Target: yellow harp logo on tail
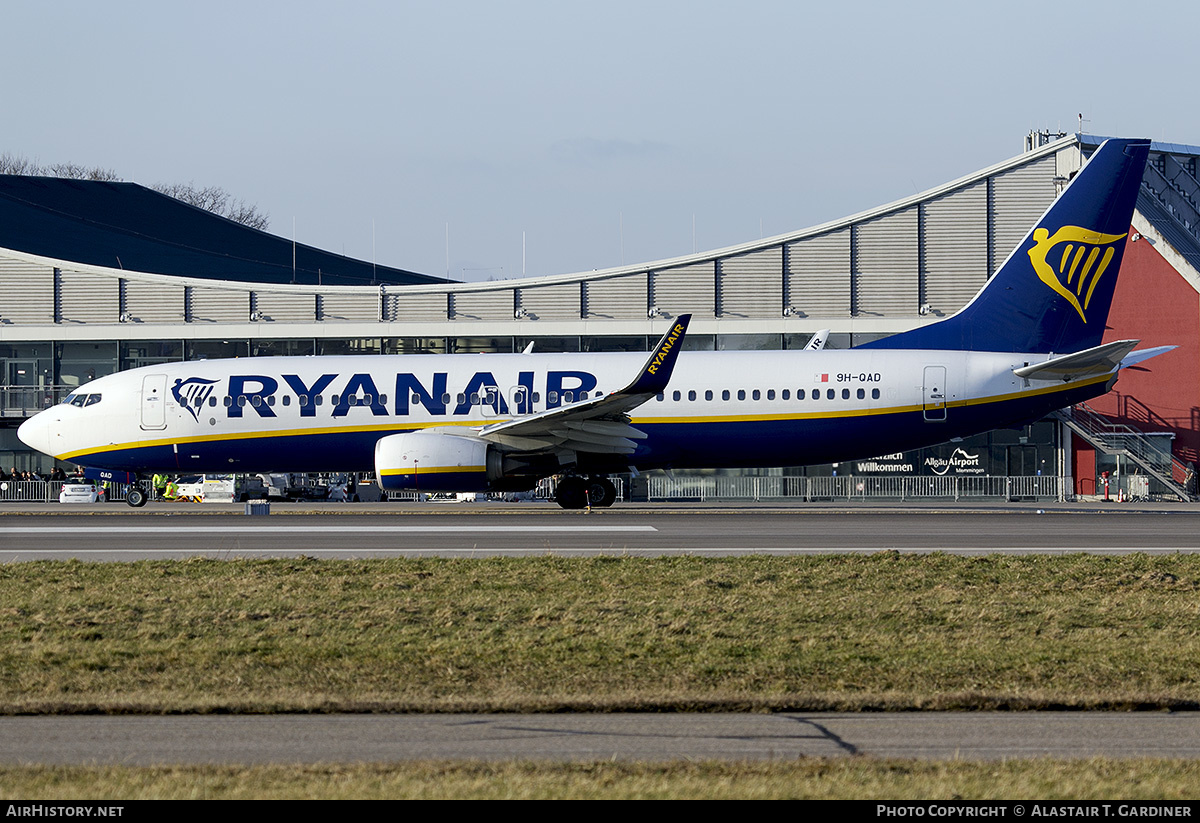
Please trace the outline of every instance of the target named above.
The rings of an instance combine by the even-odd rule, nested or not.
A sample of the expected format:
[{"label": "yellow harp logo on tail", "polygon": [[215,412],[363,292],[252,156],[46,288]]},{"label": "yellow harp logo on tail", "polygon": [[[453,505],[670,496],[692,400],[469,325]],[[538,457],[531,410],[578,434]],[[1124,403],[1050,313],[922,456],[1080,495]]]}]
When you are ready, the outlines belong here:
[{"label": "yellow harp logo on tail", "polygon": [[1045,228],[1037,228],[1033,234],[1035,245],[1028,252],[1039,279],[1065,299],[1075,308],[1083,322],[1087,322],[1085,314],[1093,292],[1115,255],[1117,242],[1125,239],[1126,234],[1105,234],[1075,226],[1063,226],[1051,236]]}]

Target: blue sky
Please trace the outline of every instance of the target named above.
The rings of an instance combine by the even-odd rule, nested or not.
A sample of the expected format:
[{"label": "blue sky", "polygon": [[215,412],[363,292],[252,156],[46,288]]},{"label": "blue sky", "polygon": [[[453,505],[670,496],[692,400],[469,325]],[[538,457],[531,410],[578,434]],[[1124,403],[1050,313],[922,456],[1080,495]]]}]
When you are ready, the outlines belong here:
[{"label": "blue sky", "polygon": [[529,276],[583,271],[691,253],[711,249],[815,225],[921,191],[1020,153],[1024,135],[1032,128],[1074,131],[1081,112],[1088,132],[1200,144],[1200,115],[1192,104],[1199,67],[1195,5],[1160,1],[1144,17],[1116,2],[895,3],[701,2],[229,2],[10,2],[4,6],[6,36],[0,62],[6,80],[0,150],[48,163],[68,161],[111,168],[128,181],[216,184],[271,214],[271,230],[337,252],[436,275],[448,273],[456,280],[521,277],[523,260]]}]

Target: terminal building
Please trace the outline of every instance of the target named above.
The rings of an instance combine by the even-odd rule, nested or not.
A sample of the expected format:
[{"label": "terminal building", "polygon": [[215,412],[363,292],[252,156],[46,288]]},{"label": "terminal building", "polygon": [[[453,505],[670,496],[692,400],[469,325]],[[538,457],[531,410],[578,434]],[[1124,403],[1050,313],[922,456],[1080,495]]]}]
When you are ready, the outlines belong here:
[{"label": "terminal building", "polygon": [[[934,321],[960,309],[1002,263],[1103,138],[1033,132],[1019,155],[920,194],[829,223],[724,249],[600,271],[484,283],[460,283],[347,258],[239,225],[134,184],[0,175],[0,468],[49,472],[53,459],[29,450],[15,438],[17,425],[90,379],[124,369],[178,360],[286,355],[516,352],[533,342],[537,351],[644,351],[657,340],[671,317],[692,313],[688,349],[802,349],[817,330],[830,329],[828,347],[848,347]],[[1200,147],[1153,143],[1105,339],[1139,338],[1147,346],[1178,345],[1140,370],[1124,370],[1114,392],[1067,413],[933,448],[841,464],[757,472],[756,495],[807,494],[804,478],[838,478],[835,494],[960,496],[964,489],[1003,488],[1009,496],[1073,497],[1109,494],[1187,496],[1200,446]],[[725,472],[689,478],[636,478],[635,493],[697,497],[745,482],[744,474]]]}]

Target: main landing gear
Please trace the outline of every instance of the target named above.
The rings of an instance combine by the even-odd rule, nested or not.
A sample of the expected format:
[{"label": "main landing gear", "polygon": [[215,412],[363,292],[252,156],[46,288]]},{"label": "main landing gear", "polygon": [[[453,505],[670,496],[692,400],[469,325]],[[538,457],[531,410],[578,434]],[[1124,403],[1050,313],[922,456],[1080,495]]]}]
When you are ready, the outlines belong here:
[{"label": "main landing gear", "polygon": [[606,477],[591,476],[586,478],[575,476],[569,476],[562,479],[557,486],[554,499],[559,506],[565,509],[581,509],[588,506],[597,507],[609,507],[615,502],[617,494],[615,485]]}]

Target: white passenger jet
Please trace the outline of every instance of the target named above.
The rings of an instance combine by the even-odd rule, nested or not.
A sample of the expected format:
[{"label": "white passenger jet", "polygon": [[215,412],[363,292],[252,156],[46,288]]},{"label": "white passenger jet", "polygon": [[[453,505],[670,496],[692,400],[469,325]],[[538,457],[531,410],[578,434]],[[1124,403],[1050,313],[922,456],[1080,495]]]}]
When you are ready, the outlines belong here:
[{"label": "white passenger jet", "polygon": [[[20,426],[19,439],[46,454],[87,467],[92,476],[128,482],[148,472],[375,471],[384,489],[434,491],[522,490],[532,488],[540,478],[558,474],[557,503],[566,508],[612,505],[616,491],[606,475],[630,470],[793,466],[841,461],[906,450],[1029,421],[1110,390],[1121,368],[1163,352],[1164,348],[1133,352],[1138,340],[1101,343],[1149,147],[1148,140],[1111,140],[1104,143],[974,299],[950,318],[848,350],[682,352],[689,316],[675,317],[651,354],[610,353],[281,357],[172,363],[134,369],[94,380]],[[145,495],[131,488],[128,502],[141,506]]]}]

